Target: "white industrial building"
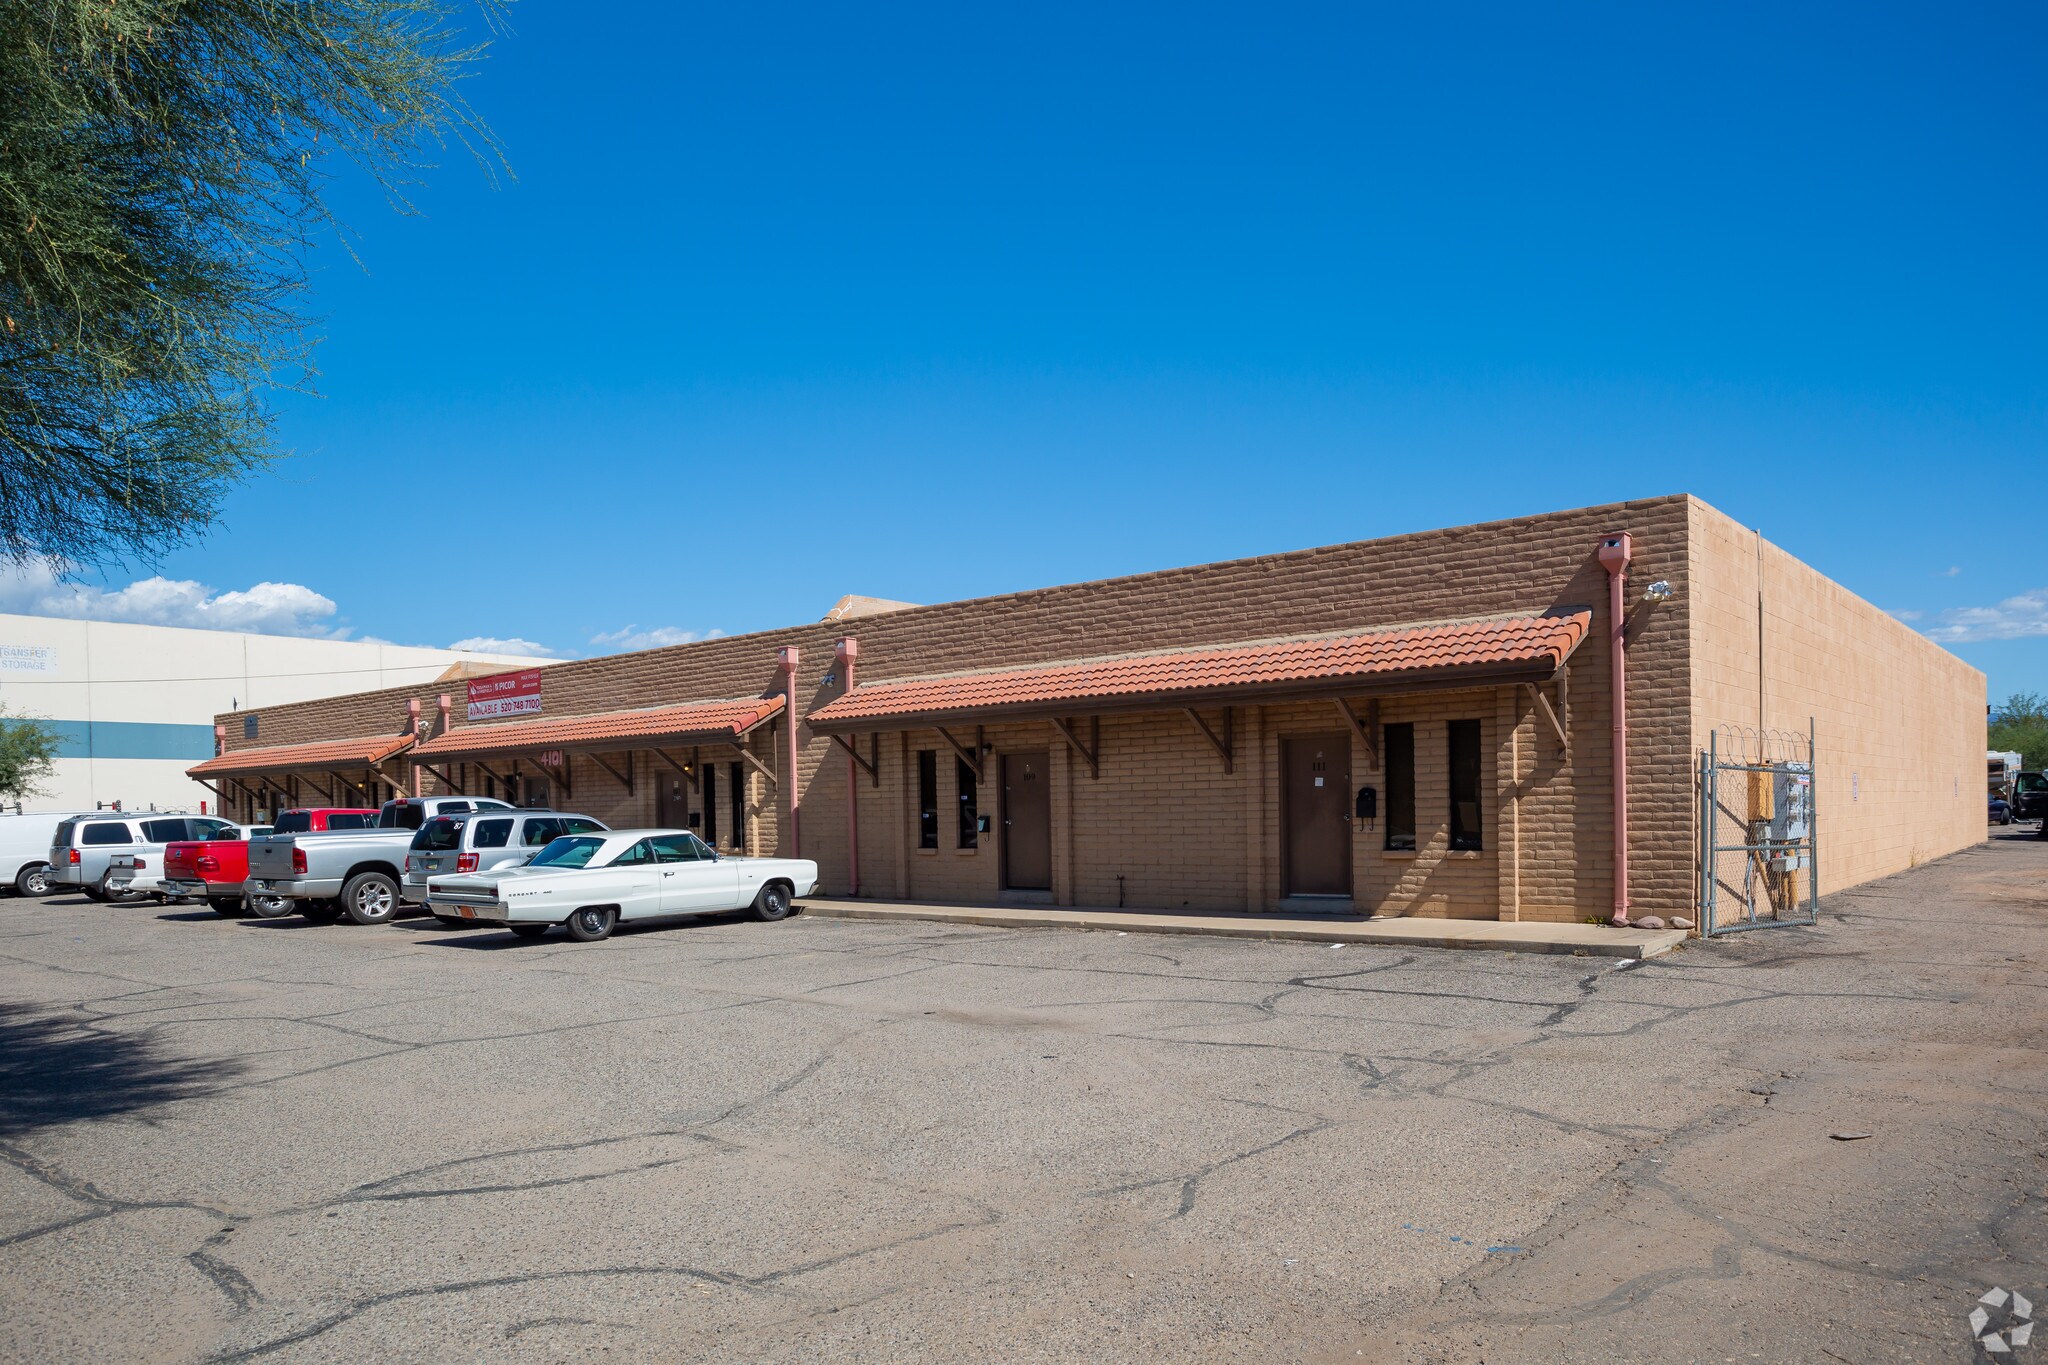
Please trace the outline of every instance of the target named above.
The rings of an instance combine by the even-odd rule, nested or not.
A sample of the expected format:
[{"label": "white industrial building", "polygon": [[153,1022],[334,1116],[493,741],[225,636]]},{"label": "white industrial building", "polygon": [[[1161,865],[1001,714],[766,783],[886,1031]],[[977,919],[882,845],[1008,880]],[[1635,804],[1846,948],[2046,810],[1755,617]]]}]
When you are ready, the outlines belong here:
[{"label": "white industrial building", "polygon": [[541,662],[527,657],[374,643],[0,613],[0,703],[9,715],[42,719],[62,734],[64,745],[45,794],[20,803],[24,811],[90,810],[120,802],[125,809],[199,809],[213,794],[184,775],[186,768],[214,754],[214,716],[233,709],[260,708],[376,689],[426,683],[445,675],[532,667]]}]

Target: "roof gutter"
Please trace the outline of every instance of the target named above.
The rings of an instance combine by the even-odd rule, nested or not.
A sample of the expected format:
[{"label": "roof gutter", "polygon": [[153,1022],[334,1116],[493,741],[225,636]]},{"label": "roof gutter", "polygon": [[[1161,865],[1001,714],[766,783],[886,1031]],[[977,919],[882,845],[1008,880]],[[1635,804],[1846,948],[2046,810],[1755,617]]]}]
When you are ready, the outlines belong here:
[{"label": "roof gutter", "polygon": [[784,710],[787,722],[786,768],[782,778],[787,797],[787,857],[801,857],[801,845],[799,818],[798,768],[799,748],[798,728],[801,722],[797,710],[796,677],[800,650],[794,645],[778,649],[778,666],[783,675],[786,703]]},{"label": "roof gutter", "polygon": [[[858,765],[853,751],[849,749],[846,756],[848,861],[850,881],[850,896],[858,898],[861,892],[859,855],[858,802]],[[835,650],[841,673],[841,681],[846,693],[850,693],[855,685],[855,664],[858,654],[858,641],[849,635],[836,642]]]},{"label": "roof gutter", "polygon": [[1597,556],[1609,577],[1609,609],[1611,678],[1613,829],[1613,911],[1610,923],[1621,928],[1629,926],[1628,781],[1627,742],[1625,578],[1632,556],[1632,538],[1626,531],[1603,538]]}]

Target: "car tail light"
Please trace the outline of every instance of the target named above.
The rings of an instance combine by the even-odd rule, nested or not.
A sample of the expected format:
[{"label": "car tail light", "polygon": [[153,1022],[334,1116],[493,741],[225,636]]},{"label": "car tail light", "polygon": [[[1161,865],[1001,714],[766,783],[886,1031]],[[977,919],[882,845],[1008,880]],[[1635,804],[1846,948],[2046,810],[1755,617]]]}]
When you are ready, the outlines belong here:
[{"label": "car tail light", "polygon": [[203,855],[197,859],[195,866],[199,872],[206,873],[218,871],[219,865],[217,859],[207,855]]},{"label": "car tail light", "polygon": [[478,869],[480,857],[476,852],[458,854],[457,865],[457,872],[472,872]]},{"label": "car tail light", "polygon": [[134,861],[134,866],[135,870],[146,870],[147,864],[146,859],[138,856]]},{"label": "car tail light", "polygon": [[304,874],[309,870],[304,851],[295,847],[292,852],[291,863],[293,873]]},{"label": "car tail light", "polygon": [[79,865],[81,861],[81,857],[78,849],[73,849],[69,851],[68,860],[71,865]]},{"label": "car tail light", "polygon": [[405,869],[409,874],[420,870],[420,860],[411,856],[407,856],[405,863]]}]

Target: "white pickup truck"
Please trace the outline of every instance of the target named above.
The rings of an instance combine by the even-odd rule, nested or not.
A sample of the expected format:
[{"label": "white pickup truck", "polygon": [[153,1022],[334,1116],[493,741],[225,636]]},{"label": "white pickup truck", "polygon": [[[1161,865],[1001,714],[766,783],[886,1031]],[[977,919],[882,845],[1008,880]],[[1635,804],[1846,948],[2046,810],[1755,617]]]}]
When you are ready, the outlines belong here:
[{"label": "white pickup truck", "polygon": [[562,924],[577,941],[596,942],[609,936],[618,923],[751,909],[758,920],[786,919],[797,896],[813,894],[818,885],[818,865],[811,860],[721,856],[688,830],[644,829],[564,836],[552,841],[524,866],[477,874],[430,877],[425,900],[430,913],[446,918],[500,925],[523,937],[537,937]]},{"label": "white pickup truck", "polygon": [[304,918],[324,923],[337,921],[344,912],[359,925],[385,924],[402,910],[401,885],[406,858],[415,833],[425,822],[439,816],[489,810],[510,811],[515,808],[496,800],[450,797],[395,799],[381,807],[376,828],[299,832],[252,839],[249,844],[247,889],[252,916],[270,917],[298,911]]}]

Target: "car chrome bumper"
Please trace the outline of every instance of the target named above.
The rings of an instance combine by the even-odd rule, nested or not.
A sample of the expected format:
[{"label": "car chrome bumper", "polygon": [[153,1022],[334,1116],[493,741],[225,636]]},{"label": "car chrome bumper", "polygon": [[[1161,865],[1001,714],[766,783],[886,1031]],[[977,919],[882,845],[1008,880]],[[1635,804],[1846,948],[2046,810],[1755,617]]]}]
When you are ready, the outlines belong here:
[{"label": "car chrome bumper", "polygon": [[538,921],[542,918],[538,915],[521,915],[502,903],[484,903],[454,900],[428,895],[423,903],[430,914],[480,923],[497,924]]}]

